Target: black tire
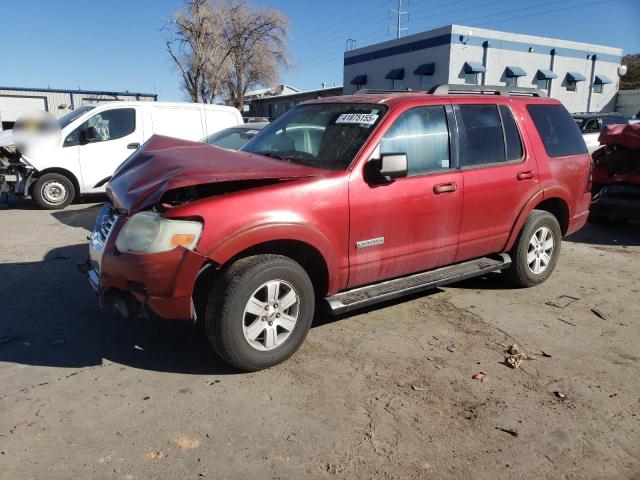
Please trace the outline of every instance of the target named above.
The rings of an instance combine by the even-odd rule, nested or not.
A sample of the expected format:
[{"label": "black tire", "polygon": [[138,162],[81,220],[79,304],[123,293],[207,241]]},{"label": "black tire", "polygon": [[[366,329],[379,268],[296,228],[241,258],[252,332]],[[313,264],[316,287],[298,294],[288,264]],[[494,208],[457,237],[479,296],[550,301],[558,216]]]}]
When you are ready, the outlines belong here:
[{"label": "black tire", "polygon": [[[296,262],[287,257],[267,254],[244,258],[236,262],[223,272],[212,288],[207,303],[205,318],[205,326],[208,337],[214,349],[223,360],[243,371],[255,371],[271,367],[286,360],[297,351],[305,339],[313,320],[315,307],[315,292],[311,281],[305,270]],[[283,281],[291,285],[297,294],[298,318],[294,328],[281,345],[266,351],[260,350],[251,345],[244,332],[244,326],[260,319],[249,314],[245,315],[245,308],[249,300],[262,285],[275,280]],[[267,335],[266,329],[261,335]],[[263,337],[265,345],[267,337]]]},{"label": "black tire", "polygon": [[[529,287],[537,285],[545,281],[552,273],[557,263],[559,257],[561,246],[561,231],[559,223],[555,216],[548,212],[539,210],[533,210],[525,222],[522,228],[514,247],[510,253],[512,261],[511,267],[502,271],[508,281],[520,287]],[[534,234],[545,227],[553,234],[553,250],[550,256],[550,260],[544,269],[538,273],[534,273],[535,263],[533,269],[529,266],[527,259],[529,252],[531,242]],[[534,262],[537,255],[534,249]]]},{"label": "black tire", "polygon": [[[72,181],[64,175],[56,173],[48,173],[39,177],[33,186],[31,193],[33,199],[37,205],[44,209],[51,210],[62,209],[69,205],[74,199],[76,195],[76,190]],[[55,192],[60,192],[60,197],[54,200],[54,196]]]}]

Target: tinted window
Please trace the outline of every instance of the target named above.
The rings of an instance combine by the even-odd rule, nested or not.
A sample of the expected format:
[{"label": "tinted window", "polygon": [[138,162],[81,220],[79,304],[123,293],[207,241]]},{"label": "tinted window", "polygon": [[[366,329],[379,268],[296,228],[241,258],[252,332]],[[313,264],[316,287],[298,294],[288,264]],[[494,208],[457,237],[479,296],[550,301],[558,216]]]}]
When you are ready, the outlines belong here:
[{"label": "tinted window", "polygon": [[407,157],[408,169],[409,174],[416,174],[445,168],[449,168],[449,135],[446,114],[443,106],[429,106],[411,109],[400,115],[385,134],[380,144],[380,153],[405,153]]},{"label": "tinted window", "polygon": [[511,111],[506,105],[500,105],[499,109],[501,116],[504,129],[504,135],[506,147],[506,157],[507,161],[518,160],[523,157],[523,149],[520,135],[515,121]]},{"label": "tinted window", "polygon": [[95,137],[92,143],[114,140],[124,137],[134,132],[136,124],[135,119],[135,109],[131,108],[119,108],[100,112],[91,117],[65,138],[64,146],[78,145],[81,139],[82,133],[92,126]]},{"label": "tinted window", "polygon": [[568,111],[561,105],[528,105],[527,108],[544,145],[547,153],[550,157],[559,157],[563,156],[583,154],[587,153],[587,148],[578,128]]},{"label": "tinted window", "polygon": [[469,166],[487,164],[505,161],[505,147],[503,130],[499,113],[496,105],[457,105],[456,112],[460,134],[460,150],[462,165]]}]

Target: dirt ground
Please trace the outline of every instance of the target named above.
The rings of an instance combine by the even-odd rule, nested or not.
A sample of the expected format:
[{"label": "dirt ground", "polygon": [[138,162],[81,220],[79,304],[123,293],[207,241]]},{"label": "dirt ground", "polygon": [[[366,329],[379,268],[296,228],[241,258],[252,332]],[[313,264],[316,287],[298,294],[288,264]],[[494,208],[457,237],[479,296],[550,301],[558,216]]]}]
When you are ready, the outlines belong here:
[{"label": "dirt ground", "polygon": [[[552,479],[640,479],[640,225],[588,227],[564,242],[559,266],[547,283],[528,290],[511,289],[495,274],[343,317],[320,316],[301,350],[287,363],[255,374],[241,374],[221,363],[191,324],[158,320],[126,321],[111,309],[99,310],[90,287],[74,266],[86,257],[86,237],[99,207],[83,203],[55,213],[34,210],[28,202],[0,212],[0,479],[280,478],[447,479],[545,478]],[[503,364],[505,347],[515,342],[535,357],[515,370]],[[471,378],[479,370],[489,374],[483,382]]]}]

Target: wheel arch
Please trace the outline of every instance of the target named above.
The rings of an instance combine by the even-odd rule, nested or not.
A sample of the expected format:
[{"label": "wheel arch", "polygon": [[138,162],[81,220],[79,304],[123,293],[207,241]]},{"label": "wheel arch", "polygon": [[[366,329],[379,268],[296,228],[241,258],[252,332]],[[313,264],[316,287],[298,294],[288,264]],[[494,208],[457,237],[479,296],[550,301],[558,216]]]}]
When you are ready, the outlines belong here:
[{"label": "wheel arch", "polygon": [[563,237],[569,229],[570,212],[569,205],[566,199],[562,196],[545,194],[545,191],[539,191],[530,199],[520,212],[512,229],[504,250],[508,251],[512,249],[527,218],[534,209],[546,211],[555,216],[558,221]]},{"label": "wheel arch", "polygon": [[304,241],[293,239],[279,239],[261,242],[239,251],[221,263],[210,260],[201,269],[195,280],[193,291],[193,302],[198,318],[202,318],[206,304],[206,299],[215,281],[223,271],[240,259],[255,255],[268,254],[273,254],[285,256],[299,263],[308,274],[311,279],[317,296],[322,297],[326,296],[330,287],[330,280],[329,267],[323,255],[318,248]]}]

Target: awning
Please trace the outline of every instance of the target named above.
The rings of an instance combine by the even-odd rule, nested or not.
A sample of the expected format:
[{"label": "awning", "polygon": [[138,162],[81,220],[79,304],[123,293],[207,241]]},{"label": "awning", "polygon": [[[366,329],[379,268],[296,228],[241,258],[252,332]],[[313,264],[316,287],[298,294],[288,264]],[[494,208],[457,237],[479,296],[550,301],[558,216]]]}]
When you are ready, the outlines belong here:
[{"label": "awning", "polygon": [[584,81],[587,79],[583,75],[577,72],[568,72],[566,78],[567,82],[577,82]]},{"label": "awning", "polygon": [[365,85],[367,82],[367,75],[359,75],[355,77],[354,77],[352,81],[351,82],[352,85]]},{"label": "awning", "polygon": [[606,76],[601,74],[599,74],[595,76],[594,84],[597,85],[611,84],[612,82],[613,81]]},{"label": "awning", "polygon": [[555,79],[558,77],[557,76],[553,71],[549,70],[539,69],[537,73],[537,79],[540,80],[544,80]]},{"label": "awning", "polygon": [[465,62],[464,66],[464,70],[465,74],[479,73],[483,73],[487,71],[486,70],[485,66],[480,63]]},{"label": "awning", "polygon": [[433,75],[435,70],[435,63],[428,63],[419,66],[414,70],[414,74],[419,75]]},{"label": "awning", "polygon": [[398,69],[394,69],[389,72],[386,76],[385,78],[388,79],[395,80],[399,80],[404,79],[404,70],[405,69],[402,68]]},{"label": "awning", "polygon": [[505,71],[505,76],[510,78],[517,77],[521,77],[526,76],[526,73],[522,68],[514,66],[508,66]]}]

